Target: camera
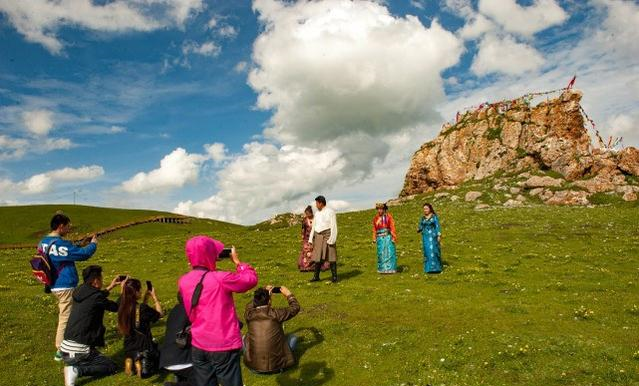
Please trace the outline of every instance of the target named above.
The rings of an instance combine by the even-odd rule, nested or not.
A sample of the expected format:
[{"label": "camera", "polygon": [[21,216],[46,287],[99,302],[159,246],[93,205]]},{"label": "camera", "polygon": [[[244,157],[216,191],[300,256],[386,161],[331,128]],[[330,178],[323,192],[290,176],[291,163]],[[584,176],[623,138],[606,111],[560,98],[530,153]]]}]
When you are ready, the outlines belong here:
[{"label": "camera", "polygon": [[117,279],[120,282],[124,281],[127,277],[127,275],[119,275]]},{"label": "camera", "polygon": [[218,256],[218,258],[229,258],[231,255],[232,248],[224,248],[220,253]]},{"label": "camera", "polygon": [[271,293],[281,293],[281,287],[273,287],[271,291]]}]

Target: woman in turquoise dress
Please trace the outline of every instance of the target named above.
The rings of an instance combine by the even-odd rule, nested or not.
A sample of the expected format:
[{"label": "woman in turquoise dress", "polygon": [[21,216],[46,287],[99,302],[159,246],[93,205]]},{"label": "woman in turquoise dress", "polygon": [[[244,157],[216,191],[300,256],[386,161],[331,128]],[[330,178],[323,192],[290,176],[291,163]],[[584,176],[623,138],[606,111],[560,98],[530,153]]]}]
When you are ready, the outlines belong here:
[{"label": "woman in turquoise dress", "polygon": [[373,220],[373,241],[377,246],[377,272],[383,274],[392,274],[397,272],[397,258],[395,245],[397,241],[397,237],[396,233],[394,220],[390,213],[387,212],[388,209],[386,203],[376,203],[377,214]]},{"label": "woman in turquoise dress", "polygon": [[423,206],[424,215],[421,217],[418,228],[418,232],[422,234],[423,251],[424,261],[424,273],[439,273],[442,271],[440,241],[441,243],[441,230],[438,217],[431,204],[425,203]]}]

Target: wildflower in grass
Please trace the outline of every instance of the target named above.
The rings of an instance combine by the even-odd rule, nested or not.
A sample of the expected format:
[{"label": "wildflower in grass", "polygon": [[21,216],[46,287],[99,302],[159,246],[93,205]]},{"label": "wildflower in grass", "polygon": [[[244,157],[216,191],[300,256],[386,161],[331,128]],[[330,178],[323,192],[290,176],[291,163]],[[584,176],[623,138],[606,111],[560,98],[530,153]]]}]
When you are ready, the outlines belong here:
[{"label": "wildflower in grass", "polygon": [[638,315],[639,317],[639,306],[635,304],[633,304],[633,306],[627,311],[630,313],[634,315]]},{"label": "wildflower in grass", "polygon": [[639,350],[638,350],[633,353],[633,357],[635,360],[639,360]]},{"label": "wildflower in grass", "polygon": [[595,312],[591,310],[582,305],[579,308],[574,311],[575,320],[580,320],[578,319],[584,320],[591,319]]}]

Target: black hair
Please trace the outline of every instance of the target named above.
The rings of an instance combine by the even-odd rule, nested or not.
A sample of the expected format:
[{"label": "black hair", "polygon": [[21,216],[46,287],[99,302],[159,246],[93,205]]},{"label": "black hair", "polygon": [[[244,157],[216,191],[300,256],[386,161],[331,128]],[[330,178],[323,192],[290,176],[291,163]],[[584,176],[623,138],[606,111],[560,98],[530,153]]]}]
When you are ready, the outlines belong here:
[{"label": "black hair", "polygon": [[56,213],[52,218],[50,222],[50,228],[51,230],[55,230],[61,225],[66,225],[70,223],[70,218],[67,216],[61,213]]},{"label": "black hair", "polygon": [[263,306],[268,304],[270,300],[270,295],[269,291],[264,288],[258,288],[254,293],[253,305],[256,307]]},{"label": "black hair", "polygon": [[430,212],[434,215],[436,215],[436,213],[433,207],[430,203],[424,203],[423,206],[424,207],[428,206],[430,210]]},{"label": "black hair", "polygon": [[315,201],[322,203],[324,205],[326,205],[326,200],[324,196],[320,195],[315,198]]},{"label": "black hair", "polygon": [[97,265],[91,265],[87,267],[82,271],[82,275],[84,282],[85,283],[91,283],[94,279],[99,278],[102,276],[102,267]]},{"label": "black hair", "polygon": [[305,208],[304,212],[307,213],[313,214],[313,211],[311,205],[309,205]]}]

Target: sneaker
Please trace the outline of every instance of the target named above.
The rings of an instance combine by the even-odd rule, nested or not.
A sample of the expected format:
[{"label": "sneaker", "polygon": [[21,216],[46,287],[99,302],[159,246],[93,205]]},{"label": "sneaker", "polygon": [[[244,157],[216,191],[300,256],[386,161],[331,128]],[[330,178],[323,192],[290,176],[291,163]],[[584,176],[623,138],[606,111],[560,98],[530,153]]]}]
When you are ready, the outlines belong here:
[{"label": "sneaker", "polygon": [[54,355],[54,360],[59,362],[62,361],[62,354],[60,350],[58,350]]},{"label": "sneaker", "polygon": [[64,369],[64,374],[65,386],[75,386],[75,383],[78,377],[78,371],[76,367],[72,366],[65,366]]}]

